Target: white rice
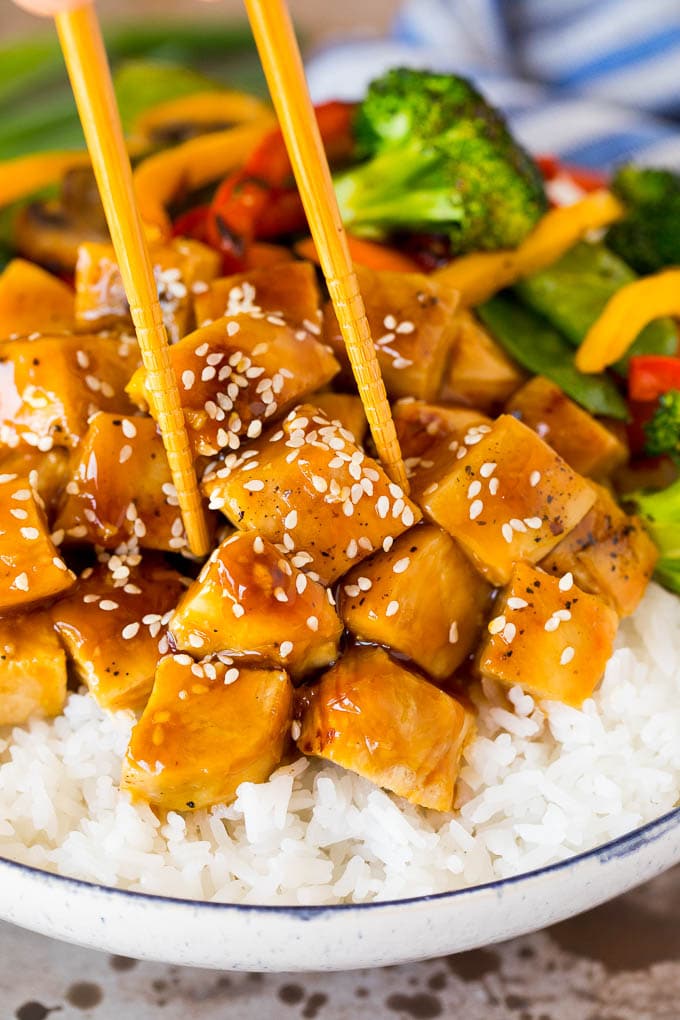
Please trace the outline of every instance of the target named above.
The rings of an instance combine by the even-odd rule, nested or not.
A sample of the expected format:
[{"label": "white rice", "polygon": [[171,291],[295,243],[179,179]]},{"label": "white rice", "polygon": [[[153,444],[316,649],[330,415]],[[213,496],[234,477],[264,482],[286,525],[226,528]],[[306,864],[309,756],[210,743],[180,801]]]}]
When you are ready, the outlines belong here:
[{"label": "white rice", "polygon": [[578,711],[555,702],[536,703],[516,687],[507,700],[497,687],[479,691],[479,736],[465,752],[459,810],[452,816],[418,809],[354,775],[319,761],[300,760],[279,770],[265,784],[242,784],[235,804],[159,821],[147,806],[132,803],[116,786],[133,719],[129,713],[105,714],[88,695],[71,695],[63,717],[0,733],[0,856],[102,884],[160,894],[228,902],[315,904],[395,898],[455,889],[531,870],[603,843],[663,814],[678,803],[680,786],[680,600],[653,585],[633,618],[624,622],[600,690]]}]

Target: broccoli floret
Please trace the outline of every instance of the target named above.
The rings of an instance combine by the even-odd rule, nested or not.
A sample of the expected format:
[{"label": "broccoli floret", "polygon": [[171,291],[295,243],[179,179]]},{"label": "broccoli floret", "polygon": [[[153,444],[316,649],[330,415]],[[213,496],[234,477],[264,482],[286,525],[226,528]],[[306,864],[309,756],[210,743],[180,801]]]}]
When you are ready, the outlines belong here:
[{"label": "broccoli floret", "polygon": [[635,505],[636,510],[642,518],[660,554],[655,573],[661,584],[673,591],[680,593],[680,479],[663,490],[656,492],[635,492],[625,498]]},{"label": "broccoli floret", "polygon": [[676,462],[680,463],[680,391],[670,390],[659,398],[657,409],[650,420],[643,425],[646,438],[645,447],[645,452],[652,456],[670,455]]},{"label": "broccoli floret", "polygon": [[379,238],[404,230],[447,235],[453,253],[514,247],[520,243],[547,208],[542,178],[533,161],[512,137],[503,118],[468,81],[457,76],[396,68],[371,84],[354,120],[357,153],[365,162],[336,177],[336,191],[344,221],[354,233]]},{"label": "broccoli floret", "polygon": [[667,170],[644,168],[628,165],[619,169],[613,178],[611,186],[613,191],[626,207],[626,216],[611,227],[607,235],[607,244],[640,274],[650,274],[669,266],[680,265],[680,175]]}]

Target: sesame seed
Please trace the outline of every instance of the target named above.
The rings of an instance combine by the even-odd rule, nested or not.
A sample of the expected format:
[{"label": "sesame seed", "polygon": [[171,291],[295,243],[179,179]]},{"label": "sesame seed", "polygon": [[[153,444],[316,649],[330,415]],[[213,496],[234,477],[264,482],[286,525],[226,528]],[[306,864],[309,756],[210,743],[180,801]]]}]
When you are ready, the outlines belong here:
[{"label": "sesame seed", "polygon": [[351,598],[355,598],[359,596],[361,590],[357,584],[349,584],[344,586],[344,590],[345,594]]},{"label": "sesame seed", "polygon": [[11,498],[17,501],[25,501],[31,499],[31,494],[30,490],[26,489],[22,489],[14,492]]},{"label": "sesame seed", "polygon": [[553,632],[557,630],[560,623],[560,619],[554,615],[545,622],[544,628],[546,632]]},{"label": "sesame seed", "polygon": [[565,665],[569,664],[573,660],[575,653],[575,649],[571,646],[567,646],[563,651],[560,658],[560,664]]},{"label": "sesame seed", "polygon": [[121,633],[124,640],[130,640],[134,638],[137,634],[140,628],[140,624],[138,622],[134,622],[129,624],[124,627]]},{"label": "sesame seed", "polygon": [[513,529],[509,523],[504,523],[501,529],[502,535],[505,540],[508,544],[512,543],[513,539]]},{"label": "sesame seed", "polygon": [[173,660],[179,665],[184,666],[192,666],[192,659],[188,654],[184,653],[179,653],[173,656]]},{"label": "sesame seed", "polygon": [[393,599],[388,605],[385,613],[386,617],[392,617],[398,612],[399,608],[399,602]]},{"label": "sesame seed", "polygon": [[363,576],[357,577],[357,584],[361,592],[369,591],[372,587],[372,581],[369,577]]},{"label": "sesame seed", "polygon": [[402,523],[406,528],[410,527],[414,524],[415,518],[413,512],[409,506],[406,506],[402,514],[401,519]]},{"label": "sesame seed", "polygon": [[293,643],[289,641],[283,641],[280,647],[280,653],[282,658],[286,658],[292,653],[293,649]]},{"label": "sesame seed", "polygon": [[491,620],[488,625],[488,632],[492,635],[496,635],[502,632],[506,625],[506,619],[504,615],[500,615]]},{"label": "sesame seed", "polygon": [[408,568],[410,564],[410,557],[404,557],[397,561],[392,568],[394,573],[399,574],[405,572]]},{"label": "sesame seed", "polygon": [[488,478],[492,475],[496,468],[497,464],[494,462],[484,462],[480,468],[480,474],[482,478]]},{"label": "sesame seed", "polygon": [[128,419],[122,419],[122,430],[124,435],[128,438],[133,438],[137,435],[137,431],[135,426],[133,422]]},{"label": "sesame seed", "polygon": [[571,620],[572,616],[571,612],[567,609],[559,609],[554,612],[553,616],[559,620],[566,622]]},{"label": "sesame seed", "polygon": [[542,525],[542,521],[540,517],[534,516],[535,517],[525,518],[523,523],[528,527],[534,530],[540,529]]},{"label": "sesame seed", "polygon": [[65,562],[61,559],[56,556],[52,558],[52,562],[55,567],[60,570],[65,571],[68,569]]},{"label": "sesame seed", "polygon": [[262,422],[258,419],[253,419],[249,424],[246,433],[248,438],[258,438],[262,431]]},{"label": "sesame seed", "polygon": [[104,599],[99,602],[99,608],[104,611],[114,611],[119,609],[119,604],[112,600]]},{"label": "sesame seed", "polygon": [[541,479],[541,474],[538,470],[534,470],[531,474],[529,479],[531,487],[536,487],[539,483]]},{"label": "sesame seed", "polygon": [[280,587],[275,587],[273,593],[276,600],[282,603],[286,603],[289,601],[286,592]]},{"label": "sesame seed", "polygon": [[298,521],[298,515],[297,511],[293,509],[286,516],[284,520],[284,527],[290,530],[294,529],[297,525]]},{"label": "sesame seed", "polygon": [[300,738],[301,732],[301,726],[299,721],[293,720],[291,724],[290,733],[291,731],[291,738],[296,741]]},{"label": "sesame seed", "polygon": [[258,534],[253,542],[253,549],[256,554],[263,554],[265,549],[263,539]]},{"label": "sesame seed", "polygon": [[479,517],[483,510],[483,503],[480,499],[475,499],[471,504],[469,510],[469,519],[472,521]]},{"label": "sesame seed", "polygon": [[126,444],[121,447],[119,454],[119,463],[122,464],[129,460],[133,453],[133,449],[130,444]]},{"label": "sesame seed", "polygon": [[233,667],[226,670],[224,675],[223,682],[225,685],[229,685],[233,683],[238,679],[239,675],[239,668]]},{"label": "sesame seed", "polygon": [[238,322],[231,320],[233,321],[228,322],[226,328],[227,335],[231,337],[238,333],[240,329],[240,325]]},{"label": "sesame seed", "polygon": [[471,482],[468,488],[467,495],[468,501],[473,499],[481,493],[482,484],[479,480],[475,480]]},{"label": "sesame seed", "polygon": [[237,602],[232,603],[232,612],[235,618],[240,618],[244,616],[245,610],[243,606]]},{"label": "sesame seed", "polygon": [[559,579],[558,586],[560,591],[564,592],[568,592],[572,587],[574,582],[573,578],[573,574],[571,572],[567,572]]},{"label": "sesame seed", "polygon": [[23,538],[27,540],[34,540],[39,538],[40,533],[38,529],[33,527],[20,527],[20,532]]},{"label": "sesame seed", "polygon": [[499,487],[499,480],[496,476],[490,479],[488,488],[491,495],[494,496],[497,494]]},{"label": "sesame seed", "polygon": [[515,610],[519,610],[528,606],[528,602],[520,597],[513,596],[507,599],[507,604],[508,608]]},{"label": "sesame seed", "polygon": [[265,483],[261,480],[253,479],[246,482],[243,487],[248,491],[253,492],[262,491],[265,487]]},{"label": "sesame seed", "polygon": [[186,390],[190,390],[193,386],[195,381],[195,375],[192,370],[186,369],[182,374],[182,381],[183,385]]},{"label": "sesame seed", "polygon": [[393,537],[388,535],[384,539],[382,544],[382,548],[384,552],[389,552],[392,547],[394,541]]},{"label": "sesame seed", "polygon": [[389,512],[390,506],[388,497],[382,494],[377,501],[376,506],[376,512],[381,519],[385,519]]},{"label": "sesame seed", "polygon": [[83,604],[91,604],[99,601],[101,596],[94,594],[86,594],[83,598]]},{"label": "sesame seed", "polygon": [[28,517],[28,512],[22,508],[11,508],[10,513],[13,517],[19,520],[26,520]]},{"label": "sesame seed", "polygon": [[29,587],[27,572],[23,572],[16,576],[13,583],[13,587],[23,591],[28,591]]},{"label": "sesame seed", "polygon": [[318,631],[319,626],[319,622],[317,616],[312,615],[307,618],[306,623],[308,628],[314,632]]},{"label": "sesame seed", "polygon": [[453,621],[451,624],[449,629],[448,640],[450,644],[456,644],[459,638],[458,625],[457,621]]},{"label": "sesame seed", "polygon": [[188,637],[189,644],[194,648],[200,648],[204,645],[204,641],[203,637],[199,634],[195,632],[191,632]]},{"label": "sesame seed", "polygon": [[517,629],[514,623],[508,622],[503,629],[502,636],[506,643],[511,643],[514,639],[517,633]]}]

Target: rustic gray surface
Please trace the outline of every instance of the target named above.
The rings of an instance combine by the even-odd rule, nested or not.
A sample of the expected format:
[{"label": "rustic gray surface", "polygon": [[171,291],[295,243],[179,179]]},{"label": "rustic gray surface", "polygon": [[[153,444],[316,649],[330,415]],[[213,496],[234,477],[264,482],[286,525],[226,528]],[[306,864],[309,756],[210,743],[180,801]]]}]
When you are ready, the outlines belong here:
[{"label": "rustic gray surface", "polygon": [[425,1020],[438,1017],[465,1020],[677,1020],[680,1016],[680,868],[618,900],[541,933],[475,952],[413,965],[328,975],[270,975],[221,973],[143,963],[75,948],[0,924],[0,1020],[218,1020],[352,1020],[361,1016],[376,1020]]}]

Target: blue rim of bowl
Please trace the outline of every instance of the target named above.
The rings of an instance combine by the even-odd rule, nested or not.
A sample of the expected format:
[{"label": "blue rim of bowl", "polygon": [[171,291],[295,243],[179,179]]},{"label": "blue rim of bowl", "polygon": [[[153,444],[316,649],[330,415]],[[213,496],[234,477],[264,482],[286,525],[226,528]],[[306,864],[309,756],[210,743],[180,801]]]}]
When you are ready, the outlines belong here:
[{"label": "blue rim of bowl", "polygon": [[680,826],[680,805],[644,825],[606,843],[537,869],[473,886],[436,893],[399,899],[349,903],[311,905],[222,903],[218,902],[165,896],[104,885],[34,867],[0,856],[0,869],[4,867],[26,873],[41,881],[70,885],[79,890],[90,890],[96,893],[191,909],[197,908],[246,913],[270,913],[278,915],[289,915],[295,919],[304,921],[332,912],[359,910],[363,911],[399,907],[459,898],[473,894],[497,892],[508,886],[556,873],[590,859],[596,858],[603,864],[624,857],[657,840],[673,829]]}]

